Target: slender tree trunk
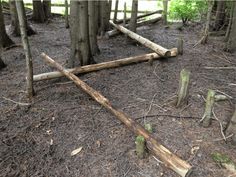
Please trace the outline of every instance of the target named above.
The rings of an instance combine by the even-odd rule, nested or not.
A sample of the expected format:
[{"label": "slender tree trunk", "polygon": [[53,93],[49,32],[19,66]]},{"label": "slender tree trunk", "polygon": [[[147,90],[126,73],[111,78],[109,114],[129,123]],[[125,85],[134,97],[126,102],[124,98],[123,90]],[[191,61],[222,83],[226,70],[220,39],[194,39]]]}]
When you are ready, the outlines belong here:
[{"label": "slender tree trunk", "polygon": [[9,37],[6,32],[4,20],[4,17],[2,11],[2,5],[0,0],[0,51],[3,46],[3,48],[11,46],[13,44],[15,43],[9,38]]},{"label": "slender tree trunk", "polygon": [[33,0],[33,20],[36,22],[40,23],[44,23],[46,19],[46,16],[45,15],[43,3],[42,4],[41,0]]},{"label": "slender tree trunk", "polygon": [[78,42],[80,57],[80,62],[81,66],[90,64],[91,62],[92,55],[91,54],[89,36],[89,30],[88,11],[88,1],[80,0],[79,1],[79,7],[78,11],[79,15],[79,38]]},{"label": "slender tree trunk", "polygon": [[133,0],[132,3],[132,10],[131,17],[129,25],[129,29],[134,32],[136,32],[137,24],[137,20],[138,6],[138,0]]},{"label": "slender tree trunk", "polygon": [[212,10],[214,2],[213,2],[210,0],[208,0],[208,6],[207,19],[204,32],[203,36],[201,40],[202,45],[203,44],[206,44],[208,39],[209,32],[211,19],[212,14]]},{"label": "slender tree trunk", "polygon": [[225,9],[226,1],[222,0],[224,1],[217,1],[217,5],[216,16],[214,25],[214,29],[217,31],[221,28],[224,23],[225,17]]},{"label": "slender tree trunk", "polygon": [[230,31],[228,40],[226,46],[226,50],[230,52],[232,52],[236,51],[236,4],[234,1],[233,5],[234,3],[234,10],[232,20],[232,26]]},{"label": "slender tree trunk", "polygon": [[49,17],[50,19],[51,15],[51,0],[43,0],[43,8],[45,16],[45,20],[48,20]]},{"label": "slender tree trunk", "polygon": [[89,20],[88,18],[89,22],[89,35],[91,51],[92,55],[97,55],[95,54],[99,53],[99,50],[97,42],[97,29],[96,24],[97,22],[95,18],[95,3],[97,3],[93,0],[89,0],[91,1],[88,1],[88,12]]},{"label": "slender tree trunk", "polygon": [[229,39],[229,36],[232,25],[233,18],[234,12],[234,6],[235,2],[233,1],[231,2],[230,3],[231,7],[230,12],[229,22],[228,25],[225,37],[225,38],[226,43]]},{"label": "slender tree trunk", "polygon": [[168,8],[168,0],[163,0],[163,24],[166,25],[168,24],[167,18]]},{"label": "slender tree trunk", "polygon": [[99,34],[102,36],[104,36],[106,31],[109,29],[109,22],[111,9],[110,4],[111,6],[111,1],[105,0],[104,1],[100,1],[100,25]]},{"label": "slender tree trunk", "polygon": [[68,0],[65,0],[65,27],[68,28],[69,28],[69,23],[68,10]]},{"label": "slender tree trunk", "polygon": [[16,3],[17,11],[19,20],[21,35],[23,46],[25,53],[26,58],[27,74],[27,93],[30,100],[32,98],[34,93],[33,88],[33,69],[32,58],[29,43],[27,35],[26,26],[26,18],[24,6],[23,0],[17,0]]},{"label": "slender tree trunk", "polygon": [[114,15],[113,22],[116,23],[118,11],[119,0],[116,0],[115,5]]},{"label": "slender tree trunk", "polygon": [[125,1],[124,5],[124,9],[123,20],[123,25],[125,26],[127,19],[127,6]]}]

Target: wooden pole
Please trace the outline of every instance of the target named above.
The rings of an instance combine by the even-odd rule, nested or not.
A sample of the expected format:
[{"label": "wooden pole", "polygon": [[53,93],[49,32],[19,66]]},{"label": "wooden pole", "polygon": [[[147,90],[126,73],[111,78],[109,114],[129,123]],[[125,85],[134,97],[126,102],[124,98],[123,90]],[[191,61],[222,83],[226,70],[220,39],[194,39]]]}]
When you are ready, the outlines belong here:
[{"label": "wooden pole", "polygon": [[[111,61],[95,64],[85,66],[69,69],[67,70],[75,74],[89,73],[87,72],[99,71],[99,70],[112,68],[119,67],[126,65],[133,64],[133,63],[149,61],[151,59],[159,59],[161,58],[158,54],[154,53],[149,53],[151,54],[146,54],[133,57],[130,57],[122,59]],[[65,76],[60,72],[56,71],[54,72],[44,73],[36,75],[33,76],[34,81],[39,81],[52,79],[61,77]],[[171,56],[174,57],[177,55],[177,48],[173,48],[172,50],[171,48]]]},{"label": "wooden pole", "polygon": [[[137,19],[139,19],[149,16],[156,14],[160,14],[164,11],[162,10],[159,10],[149,13],[143,15],[137,16]],[[123,19],[119,19],[121,20],[116,20],[116,23],[119,24],[123,23]],[[126,21],[126,23],[130,21],[130,18],[127,18]]]},{"label": "wooden pole", "polygon": [[59,64],[45,54],[41,54],[41,55],[45,61],[51,65],[53,67],[57,69],[63,74],[70,79],[79,87],[85,92],[90,95],[93,99],[103,106],[113,114],[133,132],[137,135],[140,135],[144,137],[147,143],[147,146],[151,152],[153,152],[165,165],[173,170],[181,176],[184,177],[189,175],[191,171],[192,168],[190,164],[180,158],[171,152],[165,147],[158,142],[148,131],[139,124],[125,114],[121,111],[115,109],[109,101],[108,99],[81,80],[76,76],[72,73],[65,69]]},{"label": "wooden pole", "polygon": [[[153,24],[163,19],[161,18],[163,17],[156,17],[158,18],[148,19],[150,20],[141,21],[137,23],[137,27],[141,27],[141,26]],[[119,30],[115,29],[112,30],[107,32],[106,31],[105,37],[108,38],[116,35],[121,33]],[[129,28],[129,24],[126,24],[125,27],[128,28]]]},{"label": "wooden pole", "polygon": [[32,98],[34,93],[33,88],[33,69],[32,58],[29,43],[26,30],[26,18],[25,11],[24,7],[23,0],[18,0],[14,2],[16,2],[16,6],[18,15],[19,23],[20,27],[21,35],[23,46],[25,53],[26,58],[27,76],[27,92],[28,96],[30,99]]},{"label": "wooden pole", "polygon": [[146,47],[151,49],[155,52],[161,56],[168,57],[172,56],[171,55],[171,51],[167,49],[166,49],[159,45],[139,35],[131,31],[120,25],[114,24],[110,19],[110,24],[114,26],[117,29],[123,33],[127,35],[131,38],[137,41]]}]

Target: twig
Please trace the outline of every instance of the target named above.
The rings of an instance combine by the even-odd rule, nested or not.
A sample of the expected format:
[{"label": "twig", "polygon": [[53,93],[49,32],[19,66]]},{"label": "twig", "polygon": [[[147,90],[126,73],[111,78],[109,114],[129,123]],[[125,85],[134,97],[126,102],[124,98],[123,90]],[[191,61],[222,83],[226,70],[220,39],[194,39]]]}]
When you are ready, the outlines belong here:
[{"label": "twig", "polygon": [[204,67],[204,69],[215,70],[236,70],[236,67]]},{"label": "twig", "polygon": [[213,142],[224,140],[226,140],[233,136],[235,134],[231,134],[225,137],[226,138],[221,138],[213,140]]},{"label": "twig", "polygon": [[223,138],[226,142],[226,138],[225,135],[223,131],[223,126],[221,122],[216,116],[214,112],[214,108],[213,107],[212,111],[214,118],[219,122],[220,126],[221,133],[223,137]]},{"label": "twig", "polygon": [[30,106],[32,104],[28,103],[23,103],[15,101],[5,97],[1,97],[6,100],[14,103],[22,106]]},{"label": "twig", "polygon": [[233,97],[219,90],[215,90],[215,91],[220,93],[226,96],[230,99],[234,98]]}]

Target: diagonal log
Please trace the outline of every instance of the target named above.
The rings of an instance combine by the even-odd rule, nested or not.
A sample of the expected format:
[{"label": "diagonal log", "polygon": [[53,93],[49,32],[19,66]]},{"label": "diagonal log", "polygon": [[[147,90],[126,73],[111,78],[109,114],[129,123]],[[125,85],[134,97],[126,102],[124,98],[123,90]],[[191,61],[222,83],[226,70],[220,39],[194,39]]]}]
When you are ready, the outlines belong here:
[{"label": "diagonal log", "polygon": [[161,56],[167,57],[171,56],[171,51],[151,41],[135,33],[120,25],[114,24],[110,19],[110,24],[123,33],[127,35],[131,38],[135,40],[146,47],[149,48]]},{"label": "diagonal log", "polygon": [[115,109],[109,101],[109,100],[104,97],[104,96],[81,80],[75,75],[62,67],[61,65],[57,63],[52,59],[50,57],[43,53],[41,55],[45,61],[51,65],[53,67],[57,69],[67,77],[70,79],[79,87],[85,92],[90,95],[93,99],[103,106],[112,113],[133,132],[137,135],[140,135],[144,137],[147,143],[147,146],[151,152],[153,152],[165,165],[173,170],[181,176],[183,177],[187,176],[191,173],[191,169],[192,169],[191,165],[177,156],[171,152],[165,147],[158,142],[148,131],[139,124],[125,114],[121,111]]},{"label": "diagonal log", "polygon": [[[80,74],[85,73],[102,70],[102,69],[106,69],[118,67],[135,63],[148,61],[152,59],[159,59],[161,58],[158,54],[154,53],[149,53],[151,54],[146,54],[122,59],[111,61],[95,64],[78,67],[70,69],[67,70],[75,74]],[[44,73],[32,76],[34,81],[39,81],[52,79],[61,77],[65,76],[60,72],[56,71],[54,72]],[[174,48],[172,49],[171,50],[171,57],[175,57],[177,54],[177,50],[178,49]]]},{"label": "diagonal log", "polygon": [[[159,10],[149,13],[138,16],[137,19],[139,19],[149,16],[156,14],[160,14],[164,11],[162,10]],[[116,20],[117,25],[118,24],[123,23],[123,19],[119,19],[121,20]],[[125,20],[127,21],[126,22],[130,21],[130,18],[129,18]]]}]

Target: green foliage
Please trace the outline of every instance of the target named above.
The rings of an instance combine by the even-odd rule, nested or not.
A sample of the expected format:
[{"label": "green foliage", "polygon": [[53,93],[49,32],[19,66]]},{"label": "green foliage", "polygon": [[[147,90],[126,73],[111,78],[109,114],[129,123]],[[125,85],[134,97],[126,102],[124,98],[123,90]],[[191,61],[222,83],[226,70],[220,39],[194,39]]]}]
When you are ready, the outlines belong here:
[{"label": "green foliage", "polygon": [[169,12],[170,14],[170,18],[176,19],[178,20],[182,20],[183,24],[187,24],[188,21],[197,19],[202,13],[206,11],[207,7],[207,5],[206,1],[192,0],[172,0],[170,4],[170,8]]}]

